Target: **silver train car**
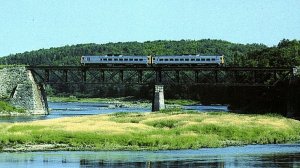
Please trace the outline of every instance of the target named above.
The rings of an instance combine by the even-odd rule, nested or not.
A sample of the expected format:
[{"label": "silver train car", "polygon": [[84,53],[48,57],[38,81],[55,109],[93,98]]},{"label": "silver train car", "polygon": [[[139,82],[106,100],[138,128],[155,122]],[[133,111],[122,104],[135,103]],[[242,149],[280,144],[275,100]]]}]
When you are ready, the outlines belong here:
[{"label": "silver train car", "polygon": [[81,59],[81,64],[94,64],[119,65],[127,64],[142,65],[148,65],[150,62],[151,64],[151,57],[149,56],[125,56],[121,55],[115,56],[110,56],[104,55],[106,56],[82,56]]},{"label": "silver train car", "polygon": [[224,56],[209,56],[191,55],[185,55],[181,56],[157,56],[153,57],[152,62],[152,64],[159,65],[171,65],[175,64],[188,65],[200,65],[215,64],[220,65],[224,64]]},{"label": "silver train car", "polygon": [[211,56],[193,55],[171,56],[125,56],[121,55],[117,56],[110,56],[104,55],[106,56],[82,56],[81,59],[81,64],[85,65],[88,64],[111,65],[109,66],[116,65],[131,65],[152,66],[169,66],[190,65],[223,65],[224,63],[224,56]]}]

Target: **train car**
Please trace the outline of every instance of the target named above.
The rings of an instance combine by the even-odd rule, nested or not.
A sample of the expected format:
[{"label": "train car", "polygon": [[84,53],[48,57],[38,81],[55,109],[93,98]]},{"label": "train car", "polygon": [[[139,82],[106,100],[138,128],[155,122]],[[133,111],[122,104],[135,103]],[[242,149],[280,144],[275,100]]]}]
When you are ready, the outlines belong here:
[{"label": "train car", "polygon": [[142,66],[170,66],[191,65],[223,65],[224,63],[224,56],[211,56],[193,55],[171,56],[126,56],[120,55],[116,56],[116,55],[109,56],[105,55],[106,56],[82,56],[81,59],[81,64],[83,65],[90,64],[99,65],[118,66],[122,65],[127,66],[137,65]]},{"label": "train car", "polygon": [[152,62],[154,66],[173,65],[223,65],[224,63],[224,56],[211,56],[193,55],[183,55],[181,56],[156,56],[152,58]]},{"label": "train car", "polygon": [[104,55],[106,56],[82,56],[81,59],[81,64],[85,65],[88,64],[108,65],[146,65],[144,66],[153,64],[152,63],[152,61],[151,56],[126,56],[120,55],[116,56],[114,55],[110,56]]}]

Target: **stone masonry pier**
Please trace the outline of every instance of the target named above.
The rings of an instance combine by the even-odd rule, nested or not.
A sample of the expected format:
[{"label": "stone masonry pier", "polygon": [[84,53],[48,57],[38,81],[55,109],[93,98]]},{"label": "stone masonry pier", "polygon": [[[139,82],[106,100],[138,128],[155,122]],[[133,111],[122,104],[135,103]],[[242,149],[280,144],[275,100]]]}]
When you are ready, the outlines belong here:
[{"label": "stone masonry pier", "polygon": [[48,106],[46,96],[43,85],[41,85],[36,83],[32,74],[30,70],[28,70],[24,67],[10,67],[6,68],[0,69],[0,100],[4,100],[9,102],[12,105],[19,108],[25,109],[26,113],[31,114],[45,115],[48,114]]}]

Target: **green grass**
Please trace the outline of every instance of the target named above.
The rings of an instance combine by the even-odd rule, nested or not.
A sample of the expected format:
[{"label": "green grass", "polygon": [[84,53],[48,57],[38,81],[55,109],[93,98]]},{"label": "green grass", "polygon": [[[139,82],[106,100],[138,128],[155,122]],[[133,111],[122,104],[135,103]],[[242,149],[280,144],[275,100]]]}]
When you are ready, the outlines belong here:
[{"label": "green grass", "polygon": [[119,123],[138,123],[143,120],[145,119],[145,115],[142,113],[125,112],[119,112],[115,113],[108,115],[113,117],[110,118],[110,121],[113,121]]},{"label": "green grass", "polygon": [[69,96],[71,97],[48,97],[48,101],[53,102],[89,102],[87,103],[93,102],[97,102],[112,103],[110,102],[119,103],[133,104],[138,103],[150,103],[150,101],[144,100],[137,100],[130,98],[126,97],[116,98],[78,98],[74,96]]},{"label": "green grass", "polygon": [[[131,97],[113,98],[78,98],[74,96],[69,96],[71,97],[48,97],[48,101],[55,102],[106,102],[117,101],[134,102],[138,102],[136,101],[143,103],[151,103],[151,101],[145,100],[137,100]],[[165,104],[176,105],[188,105],[199,104],[199,102],[198,101],[181,99],[166,99],[165,102]]]},{"label": "green grass", "polygon": [[105,102],[114,100],[116,99],[108,98],[79,98],[72,96],[68,97],[48,97],[48,101],[55,102]]},{"label": "green grass", "polygon": [[0,113],[5,113],[3,114],[8,113],[14,112],[19,113],[25,113],[25,110],[23,109],[17,108],[4,101],[1,101],[0,99]]},{"label": "green grass", "polygon": [[22,123],[0,123],[0,148],[4,151],[9,151],[9,148],[15,149],[19,146],[23,146],[22,150],[32,150],[25,147],[31,145],[53,144],[54,145],[66,145],[66,148],[58,150],[150,150],[173,149],[196,149],[206,147],[222,147],[230,145],[260,144],[279,143],[286,143],[300,140],[300,122],[295,120],[285,118],[280,116],[260,115],[242,115],[226,113],[189,113],[178,110],[171,113],[155,112],[151,113],[117,113],[106,115],[100,115],[46,120]]},{"label": "green grass", "polygon": [[21,67],[25,67],[27,65],[0,65],[0,69],[7,68]]},{"label": "green grass", "polygon": [[184,105],[188,105],[199,104],[199,101],[192,100],[186,99],[166,99],[165,102],[165,104],[169,104]]}]

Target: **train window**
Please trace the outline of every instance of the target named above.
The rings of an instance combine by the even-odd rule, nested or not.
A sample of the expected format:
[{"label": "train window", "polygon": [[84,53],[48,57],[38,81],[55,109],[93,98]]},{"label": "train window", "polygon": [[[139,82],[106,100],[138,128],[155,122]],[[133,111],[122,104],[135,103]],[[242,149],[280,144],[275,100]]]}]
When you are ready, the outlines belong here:
[{"label": "train window", "polygon": [[114,61],[118,61],[119,60],[115,58]]},{"label": "train window", "polygon": [[120,57],[119,61],[123,61],[122,57],[121,59]]},{"label": "train window", "polygon": [[163,59],[159,59],[159,61],[163,61]]},{"label": "train window", "polygon": [[201,58],[201,61],[205,61],[205,59],[203,58]]},{"label": "train window", "polygon": [[188,57],[186,60],[185,58],[185,61],[189,61]]},{"label": "train window", "polygon": [[183,57],[182,59],[181,57],[180,61],[184,61]]},{"label": "train window", "polygon": [[90,58],[88,56],[87,60],[90,61]]},{"label": "train window", "polygon": [[126,59],[125,57],[124,61],[128,61],[127,57]]},{"label": "train window", "polygon": [[179,59],[175,59],[175,61],[179,61]]},{"label": "train window", "polygon": [[112,59],[110,58],[108,58],[108,61],[112,61]]},{"label": "train window", "polygon": [[169,59],[165,59],[164,61],[169,61]]},{"label": "train window", "polygon": [[104,57],[103,61],[107,61],[106,57],[105,59]]},{"label": "train window", "polygon": [[133,61],[132,57],[130,60],[129,58],[129,61]]},{"label": "train window", "polygon": [[143,59],[139,59],[139,61],[143,61]]},{"label": "train window", "polygon": [[213,61],[215,61],[215,58],[210,59]]},{"label": "train window", "polygon": [[191,61],[195,61],[195,59],[191,59]]},{"label": "train window", "polygon": [[170,59],[170,61],[174,61],[174,59]]},{"label": "train window", "polygon": [[134,61],[138,61],[138,59],[134,59]]},{"label": "train window", "polygon": [[196,61],[200,61],[200,59],[196,59]]},{"label": "train window", "polygon": [[210,61],[210,58],[207,58],[206,61]]}]

